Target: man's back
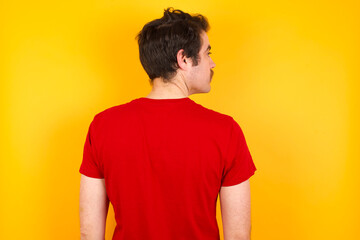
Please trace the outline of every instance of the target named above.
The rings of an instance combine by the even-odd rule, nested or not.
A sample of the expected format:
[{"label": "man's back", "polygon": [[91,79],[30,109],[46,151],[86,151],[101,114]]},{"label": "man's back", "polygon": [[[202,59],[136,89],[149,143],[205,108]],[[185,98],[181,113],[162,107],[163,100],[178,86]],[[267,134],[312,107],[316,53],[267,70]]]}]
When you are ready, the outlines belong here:
[{"label": "man's back", "polygon": [[219,239],[219,231],[216,219],[216,205],[217,197],[222,186],[230,186],[241,183],[253,175],[256,169],[248,149],[242,132],[239,126],[232,117],[214,111],[201,106],[189,98],[165,99],[138,98],[128,103],[108,109],[96,115],[90,126],[84,149],[84,158],[79,172],[89,177],[98,178],[105,178],[106,192],[114,208],[117,225],[114,234],[114,239]]}]

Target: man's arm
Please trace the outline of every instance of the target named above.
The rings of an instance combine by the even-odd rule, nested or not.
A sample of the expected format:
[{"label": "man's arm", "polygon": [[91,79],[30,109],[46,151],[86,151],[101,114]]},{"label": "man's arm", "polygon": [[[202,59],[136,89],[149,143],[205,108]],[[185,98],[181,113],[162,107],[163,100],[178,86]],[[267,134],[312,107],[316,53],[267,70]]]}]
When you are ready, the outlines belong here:
[{"label": "man's arm", "polygon": [[105,240],[105,232],[107,213],[108,213],[109,201],[106,192],[105,183],[104,179],[91,178],[81,174],[80,187],[80,206],[79,210],[80,218],[80,226],[81,240]]},{"label": "man's arm", "polygon": [[250,184],[249,179],[241,183],[233,186],[221,187],[220,192],[220,202],[224,236],[224,240],[250,240],[251,232],[251,219],[250,196]]}]

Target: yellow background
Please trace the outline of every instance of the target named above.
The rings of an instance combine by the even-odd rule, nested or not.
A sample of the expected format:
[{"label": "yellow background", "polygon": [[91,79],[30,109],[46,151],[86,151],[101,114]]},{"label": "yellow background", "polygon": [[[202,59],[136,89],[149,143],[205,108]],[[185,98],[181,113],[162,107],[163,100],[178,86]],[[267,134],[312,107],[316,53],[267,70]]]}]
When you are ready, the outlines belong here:
[{"label": "yellow background", "polygon": [[[251,179],[252,195],[252,240],[360,239],[359,143],[360,101],[358,94],[360,89],[359,82],[360,30],[359,1],[236,1],[192,0],[170,1],[120,0],[88,1],[81,0],[63,1],[36,1],[0,1],[0,10],[1,145],[0,154],[0,239],[79,239],[79,220],[78,213],[80,166],[84,141],[89,124],[95,114],[109,107],[127,102],[135,98],[147,95],[150,89],[147,77],[140,64],[135,36],[145,23],[161,16],[164,8],[171,6],[192,13],[201,13],[209,19],[211,29],[208,33],[216,66],[211,93],[191,96],[193,100],[207,107],[234,117],[242,127],[258,171]],[[110,240],[114,226],[113,212],[110,208],[106,236]],[[218,221],[222,237],[220,206],[218,201]]]}]

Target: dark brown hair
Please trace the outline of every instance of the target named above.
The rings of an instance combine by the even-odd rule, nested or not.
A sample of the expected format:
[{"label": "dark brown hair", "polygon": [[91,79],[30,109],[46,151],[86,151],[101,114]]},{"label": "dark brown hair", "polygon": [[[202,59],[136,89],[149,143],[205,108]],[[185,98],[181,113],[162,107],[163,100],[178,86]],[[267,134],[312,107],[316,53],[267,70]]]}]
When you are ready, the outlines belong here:
[{"label": "dark brown hair", "polygon": [[178,68],[177,59],[177,54],[180,49],[184,49],[184,55],[193,60],[194,65],[198,65],[199,56],[199,52],[202,44],[200,35],[202,31],[207,32],[210,27],[206,17],[199,14],[191,15],[180,10],[175,10],[172,8],[168,8],[164,10],[164,14],[162,18],[154,20],[144,25],[143,29],[138,34],[136,37],[137,41],[138,39],[140,60],[143,67],[150,79],[151,85],[154,78],[161,77],[166,82],[170,81],[174,76]]}]

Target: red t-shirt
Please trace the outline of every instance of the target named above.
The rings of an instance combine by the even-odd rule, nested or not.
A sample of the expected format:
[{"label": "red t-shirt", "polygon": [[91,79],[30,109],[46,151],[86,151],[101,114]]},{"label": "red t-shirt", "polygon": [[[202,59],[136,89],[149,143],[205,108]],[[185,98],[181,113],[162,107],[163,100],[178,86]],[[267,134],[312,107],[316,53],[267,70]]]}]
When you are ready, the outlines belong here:
[{"label": "red t-shirt", "polygon": [[229,186],[241,183],[251,177],[256,169],[245,140],[242,130],[236,121],[231,117],[204,107],[189,98],[173,99],[152,99],[142,97],[121,105],[110,108],[96,115],[90,125],[84,148],[83,160],[79,172],[89,177],[98,178],[104,178],[107,194],[113,206],[117,225],[112,239],[121,240],[220,240],[216,216],[216,203],[221,186]]}]

